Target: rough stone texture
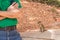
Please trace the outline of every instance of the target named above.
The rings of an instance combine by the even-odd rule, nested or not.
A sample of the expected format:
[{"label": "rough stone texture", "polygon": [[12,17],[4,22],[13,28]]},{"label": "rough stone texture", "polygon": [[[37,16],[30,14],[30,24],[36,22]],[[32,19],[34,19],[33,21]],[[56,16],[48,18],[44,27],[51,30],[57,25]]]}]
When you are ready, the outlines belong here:
[{"label": "rough stone texture", "polygon": [[[60,22],[60,17],[56,14],[58,13],[58,14],[60,13],[55,10],[58,8],[55,8],[55,7],[44,4],[32,2],[28,2],[23,0],[21,2],[23,7],[20,9],[20,17],[18,19],[19,21],[17,22],[19,22],[17,26],[17,29],[21,32],[23,32],[29,30],[35,30],[40,29],[40,25],[42,24],[45,28],[47,30],[53,28],[53,29],[55,28],[59,29],[57,28],[60,28],[59,26],[55,26],[58,24],[55,25],[56,21],[57,23]],[[38,23],[42,22],[41,23],[41,24]],[[57,16],[58,16],[58,17],[57,18]]]}]

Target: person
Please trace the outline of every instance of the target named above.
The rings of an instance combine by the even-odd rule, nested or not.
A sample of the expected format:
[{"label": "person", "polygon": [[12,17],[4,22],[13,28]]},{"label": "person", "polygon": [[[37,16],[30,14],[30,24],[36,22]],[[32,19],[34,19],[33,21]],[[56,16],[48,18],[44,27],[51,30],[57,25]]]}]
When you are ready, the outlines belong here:
[{"label": "person", "polygon": [[16,26],[18,23],[17,17],[18,18],[20,13],[19,12],[19,8],[23,7],[21,5],[20,0],[0,0],[0,40],[22,40],[22,39],[19,33],[16,29]]}]

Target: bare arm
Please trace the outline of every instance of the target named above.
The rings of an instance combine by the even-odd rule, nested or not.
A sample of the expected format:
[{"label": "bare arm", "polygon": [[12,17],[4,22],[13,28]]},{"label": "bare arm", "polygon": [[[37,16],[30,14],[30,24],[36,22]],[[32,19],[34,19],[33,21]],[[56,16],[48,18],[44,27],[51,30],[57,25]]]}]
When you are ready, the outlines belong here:
[{"label": "bare arm", "polygon": [[[19,13],[18,4],[17,3],[15,4],[15,2],[10,6],[7,11],[0,11],[0,16],[6,17],[5,18],[8,17],[8,18],[17,18],[19,16],[20,13]],[[14,4],[15,4],[15,5]]]},{"label": "bare arm", "polygon": [[19,16],[19,12],[15,12],[7,11],[0,11],[0,16],[2,16],[10,18],[17,18]]}]

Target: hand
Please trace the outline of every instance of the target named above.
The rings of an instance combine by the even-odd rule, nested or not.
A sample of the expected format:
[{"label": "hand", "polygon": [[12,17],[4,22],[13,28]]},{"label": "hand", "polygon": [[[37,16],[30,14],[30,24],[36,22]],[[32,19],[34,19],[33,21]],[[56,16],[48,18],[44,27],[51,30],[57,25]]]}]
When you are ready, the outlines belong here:
[{"label": "hand", "polygon": [[9,6],[7,11],[18,12],[18,5],[15,1],[10,7]]}]

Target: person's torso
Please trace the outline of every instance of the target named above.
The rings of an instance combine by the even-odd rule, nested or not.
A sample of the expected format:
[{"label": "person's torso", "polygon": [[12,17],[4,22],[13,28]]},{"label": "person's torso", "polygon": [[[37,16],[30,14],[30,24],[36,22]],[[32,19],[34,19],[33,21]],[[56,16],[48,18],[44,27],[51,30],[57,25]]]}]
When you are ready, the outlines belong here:
[{"label": "person's torso", "polygon": [[[18,22],[16,18],[7,18],[0,20],[0,27],[3,28],[8,26],[12,26],[17,24],[17,22]],[[21,8],[21,6],[19,2],[20,1],[14,0],[16,1],[12,0],[0,0],[0,11],[7,11],[8,7],[14,2],[16,2],[20,5],[17,7]]]}]

